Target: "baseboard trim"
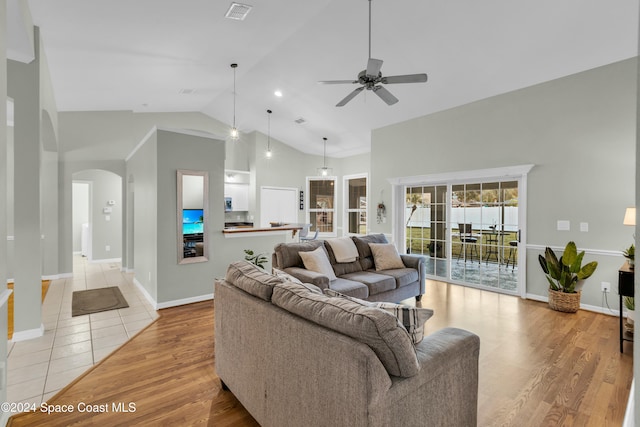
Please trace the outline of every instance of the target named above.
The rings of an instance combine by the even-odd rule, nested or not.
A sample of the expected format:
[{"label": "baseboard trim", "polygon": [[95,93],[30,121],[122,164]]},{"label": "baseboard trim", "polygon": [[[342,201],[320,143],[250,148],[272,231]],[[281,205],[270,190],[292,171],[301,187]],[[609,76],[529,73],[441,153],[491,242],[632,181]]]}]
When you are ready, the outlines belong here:
[{"label": "baseboard trim", "polygon": [[161,309],[179,306],[209,300],[213,300],[214,298],[213,293],[209,294],[193,297],[176,300],[164,302],[157,304],[157,309]]},{"label": "baseboard trim", "polygon": [[139,281],[134,276],[133,281],[133,283],[144,296],[154,309],[154,310],[158,310],[158,304]]},{"label": "baseboard trim", "polygon": [[[619,316],[619,310],[617,310],[596,306],[580,303],[580,309],[612,316]],[[548,297],[534,294],[526,294],[525,298],[542,302],[548,303]]]},{"label": "baseboard trim", "polygon": [[43,336],[44,332],[44,326],[42,323],[39,328],[24,331],[14,332],[11,341],[16,342],[24,341],[36,338]]}]

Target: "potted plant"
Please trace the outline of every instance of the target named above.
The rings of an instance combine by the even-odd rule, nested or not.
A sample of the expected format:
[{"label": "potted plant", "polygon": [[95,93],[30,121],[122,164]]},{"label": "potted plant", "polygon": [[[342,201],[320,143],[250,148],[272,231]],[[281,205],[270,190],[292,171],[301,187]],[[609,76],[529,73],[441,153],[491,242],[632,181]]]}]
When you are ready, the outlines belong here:
[{"label": "potted plant", "polygon": [[625,324],[625,330],[630,333],[634,333],[635,308],[635,304],[634,297],[624,296],[623,299],[624,305],[627,310],[627,316]]},{"label": "potted plant", "polygon": [[245,254],[245,260],[263,269],[264,269],[264,265],[268,260],[265,254],[255,254],[253,250],[247,249],[244,250]]},{"label": "potted plant", "polygon": [[562,255],[559,259],[551,248],[546,247],[544,256],[539,255],[539,261],[549,283],[549,306],[555,310],[565,312],[575,312],[579,309],[581,292],[578,288],[581,281],[591,276],[597,268],[597,261],[591,261],[582,267],[582,262],[585,252],[578,253],[575,242],[571,241],[566,246]]},{"label": "potted plant", "polygon": [[634,256],[635,258],[635,248],[634,244],[631,244],[631,246],[623,251],[623,256],[628,259],[627,260],[630,268],[633,269],[635,265]]}]

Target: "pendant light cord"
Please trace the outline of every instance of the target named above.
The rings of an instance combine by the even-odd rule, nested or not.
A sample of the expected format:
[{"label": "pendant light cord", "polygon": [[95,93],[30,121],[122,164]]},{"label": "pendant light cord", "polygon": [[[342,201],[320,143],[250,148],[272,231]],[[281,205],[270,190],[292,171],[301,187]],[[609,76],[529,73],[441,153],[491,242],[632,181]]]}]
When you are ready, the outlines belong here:
[{"label": "pendant light cord", "polygon": [[325,137],[323,138],[324,142],[323,157],[323,168],[326,169],[326,144],[327,138]]},{"label": "pendant light cord", "polygon": [[267,150],[270,151],[270,117],[272,112],[273,111],[269,109],[267,110],[268,116],[268,146]]}]

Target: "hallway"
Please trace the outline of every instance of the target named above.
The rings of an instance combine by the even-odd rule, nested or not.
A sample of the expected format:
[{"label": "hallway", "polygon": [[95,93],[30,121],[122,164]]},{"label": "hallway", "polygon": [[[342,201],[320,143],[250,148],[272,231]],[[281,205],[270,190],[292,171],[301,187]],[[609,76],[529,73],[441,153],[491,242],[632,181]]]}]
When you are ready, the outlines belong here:
[{"label": "hallway", "polygon": [[[121,272],[119,263],[90,263],[82,256],[74,255],[74,277],[52,281],[42,306],[42,319],[45,330],[43,337],[15,343],[8,342],[8,361],[7,402],[28,402],[38,405],[52,396],[89,368],[101,360],[158,317],[156,312],[133,283],[133,274]],[[72,291],[100,288],[117,285],[129,304],[128,308],[75,317],[71,316]]]}]

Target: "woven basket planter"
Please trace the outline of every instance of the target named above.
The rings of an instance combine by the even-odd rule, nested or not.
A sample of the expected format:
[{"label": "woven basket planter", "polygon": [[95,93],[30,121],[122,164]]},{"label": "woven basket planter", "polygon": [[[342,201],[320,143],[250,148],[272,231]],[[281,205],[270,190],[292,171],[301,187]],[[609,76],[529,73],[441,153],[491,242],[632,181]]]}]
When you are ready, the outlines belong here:
[{"label": "woven basket planter", "polygon": [[577,291],[576,293],[567,293],[553,290],[549,288],[549,295],[548,302],[551,309],[562,312],[574,313],[577,312],[580,306],[581,291]]}]

